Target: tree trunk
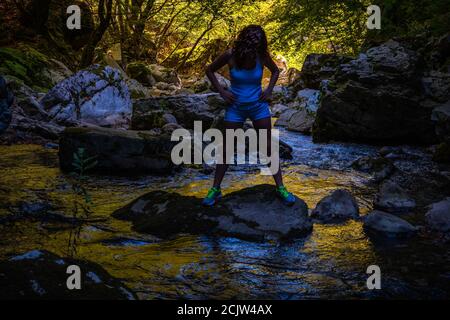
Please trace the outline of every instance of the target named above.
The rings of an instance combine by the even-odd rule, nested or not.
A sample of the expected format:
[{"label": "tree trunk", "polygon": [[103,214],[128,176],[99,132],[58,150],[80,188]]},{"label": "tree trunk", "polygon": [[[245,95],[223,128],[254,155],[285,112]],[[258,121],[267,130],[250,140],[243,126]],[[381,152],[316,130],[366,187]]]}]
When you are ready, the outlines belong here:
[{"label": "tree trunk", "polygon": [[215,16],[213,16],[213,17],[211,20],[208,24],[208,26],[197,39],[196,41],[192,47],[183,59],[183,60],[177,68],[177,70],[179,70],[183,68],[188,60],[191,56],[195,50],[197,46],[203,38],[208,32],[214,28],[213,23],[215,19]]},{"label": "tree trunk", "polygon": [[113,0],[107,0],[105,9],[105,0],[100,0],[98,7],[98,14],[100,21],[100,23],[91,36],[89,41],[83,50],[80,66],[82,68],[87,67],[92,64],[94,57],[95,53],[95,49],[97,45],[101,40],[103,36],[109,25],[111,19],[112,13],[112,6]]}]

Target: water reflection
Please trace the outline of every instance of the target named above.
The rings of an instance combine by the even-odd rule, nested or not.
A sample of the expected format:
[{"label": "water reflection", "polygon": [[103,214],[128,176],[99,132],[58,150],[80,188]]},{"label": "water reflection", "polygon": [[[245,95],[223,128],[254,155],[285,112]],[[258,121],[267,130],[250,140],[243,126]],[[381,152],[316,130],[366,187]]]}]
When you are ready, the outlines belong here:
[{"label": "water reflection", "polygon": [[[450,275],[446,267],[450,259],[448,250],[423,239],[393,244],[376,241],[364,233],[361,222],[353,221],[339,225],[325,225],[315,224],[313,233],[304,239],[288,244],[272,242],[253,243],[231,238],[216,238],[181,235],[171,240],[161,241],[153,236],[133,233],[130,223],[110,218],[111,213],[141,195],[153,190],[169,190],[188,195],[203,196],[211,184],[211,176],[187,169],[173,177],[139,177],[131,179],[124,178],[92,177],[86,183],[92,197],[92,213],[88,218],[77,224],[62,220],[19,219],[0,224],[0,256],[5,257],[11,254],[37,249],[45,249],[63,256],[71,255],[98,263],[114,276],[123,280],[143,299],[168,298],[237,298],[241,299],[262,298],[293,299],[337,298],[420,297],[448,297]],[[54,213],[70,217],[74,198],[69,179],[57,169],[57,152],[36,146],[0,147],[0,218],[11,216],[24,202],[49,201]],[[293,163],[284,165],[285,180],[295,194],[305,200],[310,208],[331,191],[338,188],[348,188],[356,197],[363,213],[370,209],[374,190],[366,186],[367,177],[349,170],[347,163],[359,155],[372,152],[370,148],[344,145],[325,146],[322,165],[306,165],[306,161],[319,164],[320,147],[309,142],[299,147],[294,147],[296,155]],[[226,176],[223,188],[227,192],[262,183],[272,183],[272,178],[234,170]],[[383,272],[383,290],[378,292],[368,291],[365,286],[367,265],[380,264]],[[306,155],[308,144],[312,149],[310,155]],[[343,170],[330,170],[337,165]]]}]

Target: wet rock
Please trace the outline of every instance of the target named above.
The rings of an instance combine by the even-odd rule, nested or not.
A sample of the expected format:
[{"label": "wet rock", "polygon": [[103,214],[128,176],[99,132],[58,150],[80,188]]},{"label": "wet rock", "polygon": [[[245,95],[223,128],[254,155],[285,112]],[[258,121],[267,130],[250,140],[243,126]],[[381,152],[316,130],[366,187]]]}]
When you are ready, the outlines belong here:
[{"label": "wet rock", "polygon": [[59,144],[50,142],[49,142],[45,144],[44,147],[46,149],[52,149],[57,150],[59,148]]},{"label": "wet rock", "polygon": [[[91,262],[77,260],[70,258],[63,258],[47,251],[35,250],[20,255],[14,256],[7,260],[0,261],[0,285],[2,289],[0,292],[0,298],[8,300],[21,299],[79,299],[88,300],[92,299],[123,300],[135,300],[136,296],[127,286],[107,273],[102,267]],[[67,287],[67,280],[70,274],[67,274],[67,268],[72,265],[77,265],[81,271],[81,290],[69,290]]]},{"label": "wet rock", "polygon": [[370,213],[364,217],[364,227],[370,230],[384,235],[393,237],[400,236],[405,236],[414,234],[419,228],[415,227],[408,222],[394,215],[381,211],[375,210]]},{"label": "wet rock", "polygon": [[4,132],[8,127],[11,121],[12,113],[11,108],[14,98],[11,91],[7,88],[7,85],[5,80],[1,75],[0,78],[0,134]]},{"label": "wet rock", "polygon": [[128,88],[119,71],[108,66],[94,65],[86,69],[78,72],[74,75],[64,80],[57,85],[45,95],[41,102],[53,120],[64,125],[68,125],[80,122],[109,127],[128,127],[131,116],[132,108],[131,100]]},{"label": "wet rock", "polygon": [[296,203],[293,207],[287,207],[276,197],[273,186],[267,185],[260,185],[248,188],[225,195],[221,201],[213,208],[202,207],[202,199],[161,191],[157,191],[146,194],[125,207],[114,212],[113,217],[133,222],[133,227],[136,231],[148,233],[163,238],[167,238],[182,233],[220,235],[230,236],[252,240],[263,240],[267,238],[286,239],[298,238],[312,231],[312,223],[309,217],[306,203],[298,197]]},{"label": "wet rock", "polygon": [[148,132],[132,131],[94,127],[89,128],[66,128],[62,134],[59,145],[59,156],[61,168],[65,171],[72,171],[74,168],[72,166],[74,154],[80,148],[84,148],[88,157],[94,157],[98,164],[90,171],[95,172],[100,172],[114,175],[139,173],[154,174],[170,173],[174,166],[171,160],[171,151],[174,143],[170,141],[170,136],[166,135],[152,135]]},{"label": "wet rock", "polygon": [[157,97],[139,100],[134,103],[133,108],[132,123],[140,123],[143,125],[138,128],[145,129],[151,129],[151,126],[145,126],[146,121],[145,118],[155,112],[168,112],[175,116],[179,124],[188,129],[193,129],[194,121],[202,121],[203,128],[206,129],[210,127],[218,116],[220,112],[226,108],[226,103],[222,100],[218,94],[197,94],[193,95],[185,95],[162,97]]},{"label": "wet rock", "polygon": [[398,213],[407,212],[415,208],[416,204],[414,200],[406,192],[406,191],[393,181],[387,180],[381,186],[374,203],[374,207],[383,211],[394,213]]},{"label": "wet rock", "polygon": [[293,131],[300,132],[306,134],[310,134],[315,119],[315,115],[307,110],[308,109],[301,109],[292,114],[292,115],[289,119],[288,123],[287,128],[289,131]]},{"label": "wet rock", "polygon": [[293,154],[292,156],[293,149],[290,145],[285,142],[281,140],[279,140],[279,155],[280,159],[291,160],[293,159]]},{"label": "wet rock", "polygon": [[383,157],[375,157],[365,156],[358,159],[352,163],[352,168],[356,170],[374,175],[375,181],[381,181],[389,177],[394,172],[395,168],[391,160]]},{"label": "wet rock", "polygon": [[29,215],[37,215],[43,213],[52,209],[53,208],[50,203],[42,201],[37,201],[39,202],[25,202],[21,204],[20,208],[20,212]]},{"label": "wet rock", "polygon": [[359,217],[359,208],[355,198],[353,197],[351,193],[346,190],[342,189],[338,189],[329,195],[320,200],[316,207],[311,211],[311,217],[319,220],[326,223],[331,222],[338,222]]},{"label": "wet rock", "polygon": [[425,215],[427,223],[433,229],[442,232],[450,232],[450,197],[438,202],[434,203],[429,207],[429,211]]},{"label": "wet rock", "polygon": [[372,48],[347,64],[340,65],[329,85],[328,90],[323,93],[313,130],[314,141],[325,142],[330,140],[353,141],[360,141],[378,144],[385,142],[394,143],[402,143],[427,144],[432,143],[436,140],[433,124],[431,120],[431,109],[424,104],[424,92],[420,90],[420,79],[416,76],[419,71],[418,54],[396,41],[391,40],[379,46]]}]

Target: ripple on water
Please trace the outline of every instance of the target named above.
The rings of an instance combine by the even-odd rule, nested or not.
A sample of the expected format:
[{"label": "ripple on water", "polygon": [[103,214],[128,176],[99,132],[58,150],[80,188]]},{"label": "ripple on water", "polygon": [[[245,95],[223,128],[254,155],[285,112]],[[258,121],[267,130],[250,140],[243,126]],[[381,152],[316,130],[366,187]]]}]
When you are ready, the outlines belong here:
[{"label": "ripple on water", "polygon": [[[110,218],[111,213],[141,195],[153,190],[175,191],[186,195],[203,196],[211,185],[211,176],[187,168],[173,177],[142,177],[128,178],[92,177],[86,182],[93,199],[93,216],[97,219],[78,229],[71,225],[55,221],[42,222],[26,220],[0,225],[0,257],[37,249],[45,249],[63,256],[68,254],[100,264],[114,276],[122,279],[144,299],[165,298],[276,298],[283,299],[405,297],[447,297],[450,290],[448,271],[443,270],[450,260],[448,250],[420,240],[411,241],[404,244],[387,244],[367,237],[359,220],[337,225],[314,225],[312,235],[289,244],[272,242],[254,243],[232,238],[216,238],[181,235],[171,240],[161,241],[153,237],[134,233],[130,223]],[[282,131],[282,138],[294,147],[294,161],[284,166],[285,180],[291,191],[306,201],[310,209],[323,197],[337,188],[348,188],[356,197],[363,213],[370,210],[374,190],[366,186],[367,176],[348,170],[348,165],[361,155],[370,154],[374,149],[369,147],[345,144],[327,145],[314,145],[309,137]],[[67,214],[71,213],[74,197],[70,187],[70,180],[57,169],[57,151],[27,145],[21,146],[0,147],[0,217],[8,214],[23,201],[49,201],[53,207]],[[236,171],[228,173],[223,186],[226,193],[260,183],[271,183],[271,177]],[[378,264],[382,269],[384,290],[370,293],[365,286],[367,265]],[[77,241],[68,241],[78,235]]]}]

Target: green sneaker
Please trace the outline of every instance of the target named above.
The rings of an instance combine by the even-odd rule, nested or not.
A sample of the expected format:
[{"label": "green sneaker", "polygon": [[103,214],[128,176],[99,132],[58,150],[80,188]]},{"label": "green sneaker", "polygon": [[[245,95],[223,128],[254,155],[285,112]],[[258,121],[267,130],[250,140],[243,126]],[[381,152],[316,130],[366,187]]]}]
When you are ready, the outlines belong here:
[{"label": "green sneaker", "polygon": [[222,189],[213,187],[209,190],[207,195],[204,199],[202,203],[205,206],[214,206],[214,205],[222,196],[221,190]]},{"label": "green sneaker", "polygon": [[289,206],[291,206],[295,204],[296,200],[295,196],[291,193],[287,191],[286,187],[282,186],[276,188],[276,193],[279,198],[286,204]]}]

